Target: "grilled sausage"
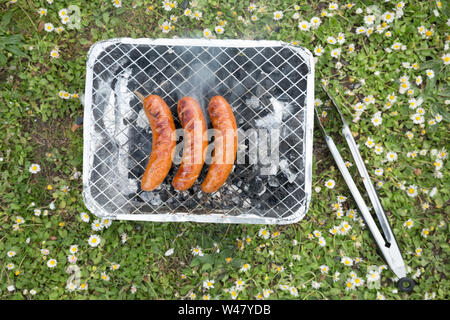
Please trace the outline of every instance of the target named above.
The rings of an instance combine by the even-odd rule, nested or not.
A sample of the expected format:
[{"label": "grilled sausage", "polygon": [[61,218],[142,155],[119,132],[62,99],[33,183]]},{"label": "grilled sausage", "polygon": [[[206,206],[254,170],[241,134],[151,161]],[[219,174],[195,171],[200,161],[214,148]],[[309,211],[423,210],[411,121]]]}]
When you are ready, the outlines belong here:
[{"label": "grilled sausage", "polygon": [[183,191],[188,189],[193,185],[200,174],[205,159],[204,154],[208,145],[206,122],[201,108],[197,101],[190,97],[183,97],[178,103],[177,110],[180,121],[184,130],[184,150],[181,164],[179,169],[172,182],[173,187],[178,190]]},{"label": "grilled sausage", "polygon": [[226,181],[233,167],[236,156],[237,148],[237,128],[236,121],[231,108],[227,101],[222,96],[214,96],[209,103],[208,111],[215,131],[214,144],[214,150],[212,162],[209,169],[206,177],[201,186],[203,192],[211,193],[219,189]]},{"label": "grilled sausage", "polygon": [[163,182],[171,167],[173,158],[175,152],[176,140],[175,127],[172,115],[169,108],[162,98],[156,95],[150,95],[145,98],[137,92],[134,92],[140,96],[143,106],[152,130],[152,149],[151,154],[141,181],[141,189],[145,191],[151,191],[157,188]]}]

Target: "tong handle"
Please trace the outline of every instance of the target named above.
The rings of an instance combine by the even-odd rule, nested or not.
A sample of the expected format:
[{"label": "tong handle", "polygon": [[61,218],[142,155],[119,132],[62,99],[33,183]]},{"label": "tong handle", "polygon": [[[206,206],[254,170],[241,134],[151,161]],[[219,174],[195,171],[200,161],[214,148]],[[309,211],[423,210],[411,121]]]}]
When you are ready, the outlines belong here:
[{"label": "tong handle", "polygon": [[386,242],[383,237],[378,228],[372,216],[369,211],[367,206],[354,181],[344,162],[332,138],[326,134],[324,129],[321,123],[316,110],[315,109],[316,118],[323,133],[327,145],[352,195],[364,219],[376,241],[380,249],[387,246]]},{"label": "tong handle", "polygon": [[353,137],[350,129],[345,122],[343,127],[342,132],[345,138],[350,149],[352,155],[357,167],[359,173],[363,180],[364,185],[374,209],[387,242],[391,243],[394,237],[392,233],[391,228],[388,221],[383,208],[376,192],[364,163],[359,152],[355,141]]},{"label": "tong handle", "polygon": [[333,98],[328,92],[322,84],[323,89],[331,101],[333,105],[337,111],[340,117],[343,124],[342,132],[346,140],[351,152],[352,156],[355,161],[358,171],[363,180],[364,185],[367,192],[375,213],[377,217],[384,234],[386,241],[390,243],[395,240],[389,223],[386,216],[383,208],[379,199],[376,191],[372,183],[369,175],[360,154],[350,129],[343,115],[336,102]]}]

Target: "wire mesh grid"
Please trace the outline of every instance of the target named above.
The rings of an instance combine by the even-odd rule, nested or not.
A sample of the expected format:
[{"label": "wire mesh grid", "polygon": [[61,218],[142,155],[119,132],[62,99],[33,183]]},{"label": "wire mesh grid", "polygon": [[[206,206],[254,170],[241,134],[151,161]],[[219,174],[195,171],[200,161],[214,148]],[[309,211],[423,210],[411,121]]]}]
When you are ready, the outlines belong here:
[{"label": "wire mesh grid", "polygon": [[[268,41],[243,41],[168,39],[122,39],[106,40],[94,45],[88,54],[84,124],[83,195],[86,207],[97,216],[121,219],[159,221],[187,221],[241,223],[290,223],[300,220],[306,212],[309,204],[311,171],[312,135],[313,66],[309,52],[282,42]],[[280,163],[270,173],[261,173],[268,167],[257,163],[236,163],[225,185],[213,194],[205,194],[199,189],[209,167],[205,164],[195,185],[186,191],[177,192],[170,183],[179,166],[174,165],[163,183],[157,190],[146,192],[140,189],[140,182],[151,151],[152,138],[151,131],[142,109],[142,103],[132,92],[136,90],[144,95],[153,94],[161,96],[172,110],[176,127],[181,128],[176,111],[177,101],[184,96],[192,96],[199,102],[204,112],[208,127],[212,127],[206,109],[211,96],[221,95],[231,104],[240,132],[262,127],[267,128],[275,126],[280,131],[279,150]],[[254,147],[248,139],[242,139],[238,147],[248,151]],[[282,110],[276,110],[275,103],[282,106]],[[177,149],[177,154],[182,155],[182,148]]]}]

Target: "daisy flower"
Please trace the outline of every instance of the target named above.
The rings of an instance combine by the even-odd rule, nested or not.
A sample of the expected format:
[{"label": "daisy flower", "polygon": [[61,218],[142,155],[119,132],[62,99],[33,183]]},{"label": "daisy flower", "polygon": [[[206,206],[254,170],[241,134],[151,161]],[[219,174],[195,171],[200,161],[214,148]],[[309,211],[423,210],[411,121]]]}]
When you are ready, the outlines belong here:
[{"label": "daisy flower", "polygon": [[442,159],[446,159],[448,156],[448,152],[447,152],[445,147],[443,147],[436,155],[437,158]]},{"label": "daisy flower", "polygon": [[364,284],[364,280],[358,277],[355,277],[353,280],[353,281],[355,285],[356,286],[358,287],[363,285]]},{"label": "daisy flower", "polygon": [[382,176],[384,171],[383,168],[379,168],[374,171],[375,175],[380,176]]},{"label": "daisy flower", "polygon": [[382,124],[382,121],[381,112],[376,112],[378,113],[375,113],[373,117],[372,116],[371,121],[374,126],[378,126]]},{"label": "daisy flower", "polygon": [[335,185],[335,181],[332,179],[330,179],[325,182],[325,186],[330,189],[333,189]]},{"label": "daisy flower", "polygon": [[387,160],[391,162],[397,160],[398,156],[397,157],[397,153],[393,152],[388,152],[386,156]]},{"label": "daisy flower", "polygon": [[381,18],[383,18],[381,19],[387,23],[390,23],[394,20],[395,14],[391,12],[388,11],[384,13]]},{"label": "daisy flower", "polygon": [[310,24],[309,22],[304,20],[304,21],[299,22],[298,26],[301,31],[308,31],[310,28]]},{"label": "daisy flower", "polygon": [[369,16],[365,16],[364,19],[364,23],[367,25],[373,25],[373,22],[374,24],[376,18],[375,15],[367,15]]},{"label": "daisy flower", "polygon": [[314,106],[316,106],[317,107],[322,105],[324,103],[318,98],[317,97],[314,101]]},{"label": "daisy flower", "polygon": [[241,268],[240,271],[243,272],[247,271],[248,270],[251,268],[250,264],[246,263],[244,263]]},{"label": "daisy flower", "polygon": [[329,10],[338,10],[339,7],[337,3],[335,2],[333,2],[329,4]]},{"label": "daisy flower", "polygon": [[212,33],[210,29],[204,29],[203,32],[203,36],[206,38],[210,38],[212,37]]},{"label": "daisy flower", "polygon": [[366,32],[366,31],[365,27],[361,26],[357,28],[356,28],[355,32],[357,33],[355,34],[362,34]]},{"label": "daisy flower", "polygon": [[339,233],[338,227],[337,226],[333,226],[333,227],[329,229],[329,232],[333,235],[335,235]]},{"label": "daisy flower", "polygon": [[422,124],[425,120],[423,116],[421,114],[417,113],[415,114],[414,114],[409,118],[414,121],[412,122],[415,124]]},{"label": "daisy flower", "polygon": [[323,265],[319,266],[319,268],[322,274],[327,274],[329,270],[329,267],[326,265]]},{"label": "daisy flower", "polygon": [[122,1],[120,0],[112,0],[113,6],[117,8],[120,8],[122,5]]},{"label": "daisy flower", "polygon": [[66,289],[70,292],[72,292],[76,290],[77,288],[74,282],[69,282],[68,284],[67,282]]},{"label": "daisy flower", "polygon": [[16,254],[16,252],[12,250],[11,250],[7,252],[7,256],[10,257],[14,257]]},{"label": "daisy flower", "polygon": [[419,115],[424,115],[426,111],[424,110],[426,109],[424,109],[420,107],[421,108],[417,108],[416,113],[421,114]]},{"label": "daisy flower", "polygon": [[409,106],[409,108],[414,110],[416,107],[420,106],[423,102],[423,98],[419,97],[418,99],[414,98],[412,98],[408,100]]},{"label": "daisy flower", "polygon": [[46,16],[47,14],[47,9],[43,8],[40,8],[38,11],[39,14],[42,18],[42,16]]},{"label": "daisy flower", "polygon": [[31,164],[28,170],[30,173],[34,174],[38,173],[41,169],[39,164]]},{"label": "daisy flower", "polygon": [[66,8],[62,8],[64,9],[59,10],[58,14],[60,18],[62,18],[68,15],[67,9]]},{"label": "daisy flower", "polygon": [[283,12],[281,11],[275,11],[273,14],[273,19],[276,21],[281,20],[283,16]]},{"label": "daisy flower", "polygon": [[349,43],[348,49],[350,53],[353,53],[355,49],[355,46],[352,42],[350,45]]},{"label": "daisy flower", "polygon": [[420,255],[421,257],[422,253],[423,249],[421,248],[416,248],[414,252],[415,256],[419,257]]},{"label": "daisy flower", "polygon": [[415,80],[417,86],[418,85],[419,86],[423,81],[422,77],[420,76],[421,75],[417,76]]},{"label": "daisy flower", "polygon": [[337,37],[337,41],[339,44],[343,44],[345,41],[345,37],[344,33],[339,33]]},{"label": "daisy flower", "polygon": [[431,231],[427,228],[423,228],[421,232],[421,235],[425,238],[427,238],[430,232]]},{"label": "daisy flower", "polygon": [[69,16],[65,16],[61,18],[61,23],[63,24],[67,24],[69,22],[70,18]]},{"label": "daisy flower", "polygon": [[270,235],[270,232],[265,228],[261,228],[258,233],[259,236],[265,239],[268,239]]},{"label": "daisy flower", "polygon": [[205,280],[203,283],[203,288],[208,290],[215,287],[214,286],[215,281],[213,280]]},{"label": "daisy flower", "polygon": [[237,279],[235,282],[235,287],[237,291],[242,291],[244,288],[245,282],[241,279]]},{"label": "daisy flower", "polygon": [[355,283],[354,283],[352,278],[350,278],[346,280],[345,285],[345,290],[347,291],[354,290],[355,288]]},{"label": "daisy flower", "polygon": [[377,300],[385,300],[385,298],[381,293],[377,291],[376,301]]},{"label": "daisy flower", "polygon": [[427,30],[425,26],[421,25],[422,26],[417,27],[418,33],[421,35],[425,35],[426,30]]},{"label": "daisy flower", "polygon": [[235,300],[238,296],[238,291],[233,287],[229,289],[229,293],[230,293],[232,299]]},{"label": "daisy flower", "polygon": [[14,269],[15,265],[12,263],[8,263],[6,266],[8,270],[10,270]]},{"label": "daisy flower", "polygon": [[321,24],[321,19],[318,17],[312,17],[310,21],[310,26],[314,28],[318,28]]},{"label": "daisy flower", "polygon": [[24,223],[25,222],[24,218],[20,216],[16,216],[15,223],[19,225]]},{"label": "daisy flower", "polygon": [[77,258],[76,256],[72,254],[73,255],[69,255],[68,254],[67,259],[68,262],[73,264],[77,262]]},{"label": "daisy flower", "polygon": [[248,9],[249,12],[254,12],[252,11],[256,10],[256,5],[254,3],[250,3],[247,9]]},{"label": "daisy flower", "polygon": [[88,240],[88,244],[92,247],[97,247],[101,242],[101,238],[97,235],[93,234],[95,235],[91,235]]},{"label": "daisy flower", "polygon": [[325,238],[321,237],[319,237],[318,242],[321,247],[324,247],[326,245],[326,241]]},{"label": "daisy flower", "polygon": [[314,49],[314,54],[317,56],[321,56],[323,53],[323,47],[321,45],[317,45]]},{"label": "daisy flower", "polygon": [[391,49],[396,50],[396,51],[401,49],[402,45],[402,43],[398,42],[396,42],[391,45]]},{"label": "daisy flower", "polygon": [[448,54],[444,54],[441,58],[443,61],[444,65],[446,65],[450,64],[450,53],[446,53]]},{"label": "daisy flower", "polygon": [[81,220],[84,222],[89,222],[90,220],[90,218],[88,214],[84,212],[81,212],[80,215]]},{"label": "daisy flower", "polygon": [[338,58],[340,56],[341,52],[341,48],[335,48],[337,49],[333,49],[331,52],[331,56],[335,58]]},{"label": "daisy flower", "polygon": [[353,264],[353,260],[350,258],[345,256],[341,258],[341,263],[347,266],[352,266]]},{"label": "daisy flower", "polygon": [[429,29],[425,31],[425,35],[424,35],[426,39],[428,39],[433,36],[434,31],[431,29]]},{"label": "daisy flower", "polygon": [[106,272],[102,272],[101,275],[101,279],[105,281],[109,281],[110,279],[109,275],[106,274]]},{"label": "daisy flower", "polygon": [[54,259],[50,259],[47,261],[47,265],[49,268],[53,268],[56,267],[57,263],[58,262]]},{"label": "daisy flower", "polygon": [[332,36],[328,36],[327,38],[327,42],[330,44],[336,44],[337,41],[336,38],[335,38]]},{"label": "daisy flower", "polygon": [[120,264],[115,263],[111,263],[110,270],[115,271],[119,269],[120,268]]},{"label": "daisy flower", "polygon": [[197,247],[193,247],[192,246],[191,251],[194,256],[203,256],[203,254],[202,249],[198,246]]},{"label": "daisy flower", "polygon": [[367,281],[370,282],[374,282],[379,280],[380,278],[380,272],[374,270],[370,270],[366,275]]},{"label": "daisy flower", "polygon": [[177,6],[177,1],[163,1],[163,7],[165,11],[171,11],[171,10],[176,8]]},{"label": "daisy flower", "polygon": [[69,249],[69,251],[73,254],[77,253],[78,251],[78,245],[71,245]]},{"label": "daisy flower", "polygon": [[262,294],[264,298],[268,298],[273,291],[270,289],[263,289],[263,290]]},{"label": "daisy flower", "polygon": [[103,218],[101,220],[101,224],[103,228],[108,228],[110,225],[111,227],[112,221],[111,219]]},{"label": "daisy flower", "polygon": [[170,31],[172,27],[170,22],[166,21],[165,22],[164,21],[160,27],[163,33],[167,33],[170,32]]},{"label": "daisy flower", "polygon": [[100,221],[101,220],[96,219],[96,221],[95,219],[91,225],[93,231],[100,231],[103,227],[103,226]]},{"label": "daisy flower", "polygon": [[191,17],[192,13],[192,10],[190,8],[186,8],[184,11],[184,15],[188,17]]},{"label": "daisy flower", "polygon": [[215,28],[215,32],[218,34],[223,34],[225,30],[224,29],[222,26],[216,26]]},{"label": "daisy flower", "polygon": [[430,79],[434,78],[435,74],[433,70],[429,69],[427,69],[426,72],[426,76]]},{"label": "daisy flower", "polygon": [[376,145],[375,144],[372,138],[368,137],[365,143],[365,144],[368,148],[372,148]]},{"label": "daisy flower", "polygon": [[414,223],[412,219],[408,219],[403,225],[405,227],[409,229],[411,229],[414,225]]},{"label": "daisy flower", "polygon": [[407,188],[407,195],[411,197],[416,197],[418,193],[417,191],[417,187],[414,185],[412,185]]},{"label": "daisy flower", "polygon": [[318,238],[322,236],[321,232],[317,230],[314,230],[313,233],[314,236]]}]

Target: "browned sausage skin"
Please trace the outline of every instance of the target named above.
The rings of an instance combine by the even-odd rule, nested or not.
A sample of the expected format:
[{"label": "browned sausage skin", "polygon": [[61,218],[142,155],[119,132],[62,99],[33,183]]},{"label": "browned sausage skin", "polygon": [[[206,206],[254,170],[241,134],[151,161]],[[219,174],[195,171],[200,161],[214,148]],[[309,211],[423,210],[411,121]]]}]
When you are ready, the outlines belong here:
[{"label": "browned sausage skin", "polygon": [[208,143],[206,131],[207,130],[204,116],[201,108],[198,102],[194,99],[190,97],[183,97],[178,103],[177,110],[180,121],[184,130],[184,150],[181,164],[179,169],[172,182],[173,187],[178,190],[183,191],[188,189],[193,185],[200,174],[205,160],[204,156]]},{"label": "browned sausage skin", "polygon": [[214,150],[212,162],[206,177],[201,186],[203,192],[210,193],[218,190],[226,181],[233,167],[236,156],[237,148],[237,127],[235,118],[231,108],[226,99],[221,96],[214,96],[209,103],[208,111],[215,131],[214,142]]},{"label": "browned sausage skin", "polygon": [[145,191],[151,191],[157,188],[164,180],[170,170],[175,150],[176,140],[175,126],[171,112],[169,108],[162,98],[156,95],[150,95],[144,98],[142,95],[138,94],[143,102],[143,106],[152,130],[152,149],[151,154],[141,181],[141,189]]}]

